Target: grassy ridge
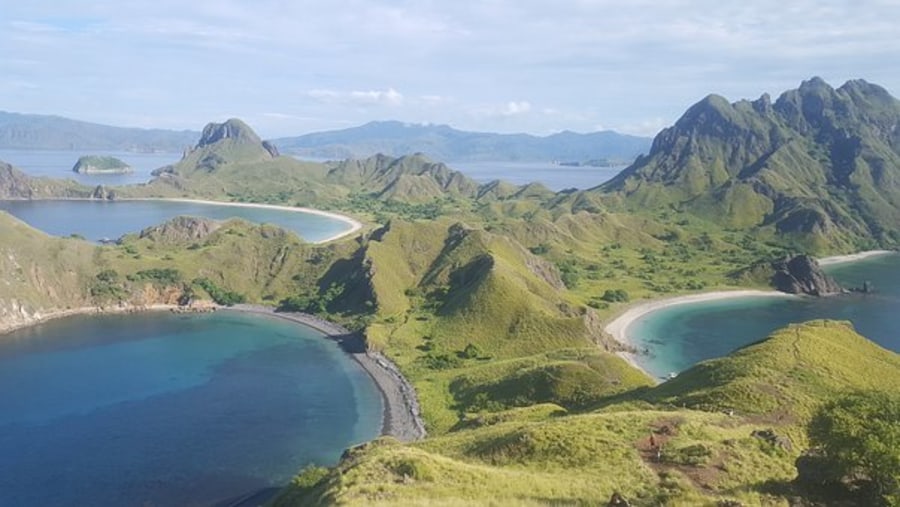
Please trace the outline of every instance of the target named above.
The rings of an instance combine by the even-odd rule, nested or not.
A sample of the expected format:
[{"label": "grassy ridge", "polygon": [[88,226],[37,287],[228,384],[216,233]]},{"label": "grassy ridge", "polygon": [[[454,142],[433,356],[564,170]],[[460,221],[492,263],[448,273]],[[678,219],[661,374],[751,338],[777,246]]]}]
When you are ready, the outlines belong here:
[{"label": "grassy ridge", "polygon": [[[765,340],[724,358],[703,363],[655,389],[639,388],[608,397],[596,412],[569,415],[558,405],[540,405],[474,416],[452,432],[407,447],[385,440],[353,450],[336,468],[307,488],[289,488],[279,505],[473,505],[599,504],[608,501],[613,492],[621,492],[635,505],[713,505],[726,499],[749,505],[786,505],[795,473],[794,460],[806,444],[805,428],[815,410],[828,400],[855,389],[892,389],[900,379],[900,356],[876,346],[854,332],[846,322],[816,321],[779,330]],[[773,429],[783,443],[773,442],[753,436],[754,430]],[[659,460],[650,441],[651,436],[662,449]],[[479,371],[475,368],[470,375],[477,379]]]}]

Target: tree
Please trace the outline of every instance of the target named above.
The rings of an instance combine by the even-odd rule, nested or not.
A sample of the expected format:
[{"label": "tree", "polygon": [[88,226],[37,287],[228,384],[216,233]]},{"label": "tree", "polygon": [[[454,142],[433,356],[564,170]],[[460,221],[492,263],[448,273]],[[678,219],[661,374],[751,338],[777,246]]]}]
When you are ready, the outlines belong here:
[{"label": "tree", "polygon": [[864,392],[849,395],[828,403],[818,412],[809,425],[809,436],[812,444],[821,448],[825,455],[833,482],[840,482],[846,478],[860,478],[870,483],[882,505],[900,506],[900,393],[874,392]]}]

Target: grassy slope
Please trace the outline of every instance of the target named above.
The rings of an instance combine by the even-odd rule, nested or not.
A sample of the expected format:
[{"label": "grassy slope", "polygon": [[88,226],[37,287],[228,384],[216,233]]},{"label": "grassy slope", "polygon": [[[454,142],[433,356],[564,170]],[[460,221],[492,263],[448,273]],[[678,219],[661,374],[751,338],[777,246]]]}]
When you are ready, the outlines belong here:
[{"label": "grassy slope", "polygon": [[[369,346],[387,351],[417,388],[429,431],[440,434],[457,425],[467,411],[488,405],[495,409],[553,399],[561,403],[578,404],[634,385],[646,385],[649,379],[627,367],[622,360],[595,347],[602,340],[592,311],[569,300],[561,286],[556,268],[530,253],[514,240],[447,220],[413,223],[396,220],[383,230],[375,233],[365,247],[364,263],[369,266],[369,279],[377,306],[376,317],[366,330]],[[477,351],[465,358],[467,346]],[[577,394],[572,386],[582,386]]]},{"label": "grassy slope", "polygon": [[3,275],[0,284],[0,315],[4,320],[13,319],[23,312],[30,314],[81,306],[87,302],[86,279],[93,274],[95,248],[87,243],[76,239],[53,238],[28,226],[4,212],[0,212],[0,271]]},{"label": "grassy slope", "polygon": [[[702,364],[664,385],[614,397],[615,401],[594,412],[572,415],[553,405],[539,405],[472,419],[467,427],[408,447],[384,440],[355,450],[314,489],[289,488],[280,505],[398,505],[501,505],[594,504],[606,502],[614,491],[620,491],[636,505],[710,505],[721,499],[735,499],[750,505],[787,503],[782,494],[795,473],[793,462],[805,443],[801,428],[816,407],[838,393],[853,389],[888,389],[900,382],[900,356],[880,348],[856,334],[846,322],[818,321],[786,328],[730,356]],[[751,431],[767,428],[790,437],[793,447],[784,450],[751,436]],[[664,445],[663,462],[657,462],[648,442],[650,433]],[[725,406],[736,411],[731,417],[719,409]]]}]

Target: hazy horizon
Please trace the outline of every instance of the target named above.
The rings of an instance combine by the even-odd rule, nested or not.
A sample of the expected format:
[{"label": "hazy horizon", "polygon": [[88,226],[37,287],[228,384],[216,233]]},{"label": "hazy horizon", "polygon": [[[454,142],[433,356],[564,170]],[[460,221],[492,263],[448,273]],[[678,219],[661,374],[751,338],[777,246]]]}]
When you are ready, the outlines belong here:
[{"label": "hazy horizon", "polygon": [[711,92],[733,101],[777,94],[817,75],[835,86],[859,77],[893,90],[900,88],[900,69],[886,64],[900,49],[893,22],[900,17],[900,5],[882,0],[867,0],[851,4],[801,1],[789,3],[766,1],[727,6],[709,1],[626,2],[574,0],[554,3],[508,1],[444,3],[395,0],[353,0],[339,4],[233,0],[184,2],[137,0],[126,5],[105,0],[85,4],[69,0],[47,4],[0,1],[5,18],[0,23],[0,58],[6,75],[0,86],[0,109],[19,113],[46,114],[117,126],[197,130],[207,123],[237,116],[250,124],[266,139],[350,127],[373,121],[446,124],[461,130],[544,135],[565,130],[588,132],[607,130],[648,137],[674,122],[686,108]]}]

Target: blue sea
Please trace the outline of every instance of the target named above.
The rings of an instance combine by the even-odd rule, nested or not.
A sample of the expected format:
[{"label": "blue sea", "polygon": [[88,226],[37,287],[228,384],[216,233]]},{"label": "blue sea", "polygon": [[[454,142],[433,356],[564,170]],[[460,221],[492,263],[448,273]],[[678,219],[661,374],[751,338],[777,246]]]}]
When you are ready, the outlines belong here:
[{"label": "blue sea", "polygon": [[655,377],[664,378],[670,373],[681,372],[699,361],[723,356],[740,347],[763,339],[773,331],[788,324],[823,318],[851,321],[858,332],[887,349],[900,353],[900,254],[891,254],[825,267],[827,271],[846,287],[861,287],[866,280],[872,283],[875,290],[870,294],[857,293],[824,298],[749,297],[674,306],[656,311],[641,318],[630,326],[627,331],[630,340],[638,348],[650,351],[636,357],[637,362]]},{"label": "blue sea", "polygon": [[305,240],[313,242],[328,238],[351,228],[348,223],[333,218],[307,213],[275,209],[232,206],[225,204],[210,204],[156,200],[142,201],[95,201],[91,200],[29,201],[0,201],[0,210],[6,211],[32,226],[52,235],[63,236],[78,234],[91,241],[99,241],[103,239],[116,239],[127,233],[136,233],[147,227],[159,224],[179,215],[197,216],[220,220],[238,217],[252,222],[274,224],[296,233]]},{"label": "blue sea", "polygon": [[0,506],[108,506],[228,505],[235,500],[283,486],[308,463],[333,465],[346,447],[374,438],[381,432],[382,398],[367,374],[335,344],[311,329],[279,319],[229,312],[198,315],[177,315],[164,312],[122,316],[81,316],[52,321],[0,338]]},{"label": "blue sea", "polygon": [[[0,160],[11,164],[31,176],[48,177],[58,179],[72,179],[87,186],[105,185],[109,186],[142,183],[150,181],[152,170],[178,162],[181,158],[181,153],[148,153],[113,151],[90,151],[84,152],[60,150],[26,150],[4,149],[0,151]],[[105,155],[115,157],[127,163],[135,171],[127,174],[78,174],[71,170],[82,155]]]}]

